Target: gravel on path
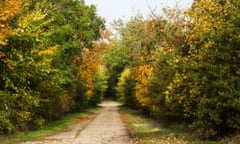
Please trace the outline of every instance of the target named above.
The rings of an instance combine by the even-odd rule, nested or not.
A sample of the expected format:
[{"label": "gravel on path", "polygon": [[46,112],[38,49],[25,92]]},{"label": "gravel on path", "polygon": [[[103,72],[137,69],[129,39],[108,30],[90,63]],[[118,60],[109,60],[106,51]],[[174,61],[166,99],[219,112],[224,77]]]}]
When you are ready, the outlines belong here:
[{"label": "gravel on path", "polygon": [[113,101],[105,101],[101,104],[102,108],[99,113],[95,118],[94,120],[86,120],[72,125],[67,129],[66,130],[44,138],[44,139],[37,141],[19,143],[22,144],[133,144],[133,140],[130,138],[126,128],[120,117],[118,103]]}]

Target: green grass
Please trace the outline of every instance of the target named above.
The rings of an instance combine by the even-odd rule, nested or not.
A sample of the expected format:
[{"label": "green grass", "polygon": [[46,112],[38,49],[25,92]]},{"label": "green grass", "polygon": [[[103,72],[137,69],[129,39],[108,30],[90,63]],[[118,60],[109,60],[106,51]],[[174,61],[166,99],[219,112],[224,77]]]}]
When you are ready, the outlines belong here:
[{"label": "green grass", "polygon": [[135,143],[140,144],[192,144],[215,144],[218,142],[208,141],[202,141],[198,140],[192,136],[190,132],[183,126],[179,124],[168,127],[163,126],[159,123],[149,118],[144,117],[139,111],[134,110],[123,107],[121,109],[121,115],[135,141]]},{"label": "green grass", "polygon": [[70,114],[63,118],[63,119],[52,122],[42,127],[41,129],[33,131],[24,132],[20,132],[14,135],[10,136],[0,136],[0,144],[13,144],[24,141],[27,141],[39,139],[45,136],[61,131],[65,129],[70,125],[74,123],[81,118],[87,117],[87,116],[91,114],[98,109],[96,108],[91,108],[79,113]]}]

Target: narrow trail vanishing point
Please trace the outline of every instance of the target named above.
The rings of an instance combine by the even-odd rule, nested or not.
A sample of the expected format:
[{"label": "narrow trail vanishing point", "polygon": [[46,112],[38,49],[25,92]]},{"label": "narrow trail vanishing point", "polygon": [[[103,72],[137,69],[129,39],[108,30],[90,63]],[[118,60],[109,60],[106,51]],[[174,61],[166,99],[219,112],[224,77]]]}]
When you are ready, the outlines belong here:
[{"label": "narrow trail vanishing point", "polygon": [[[126,128],[120,117],[119,110],[119,105],[117,102],[111,101],[105,101],[99,105],[103,106],[94,119],[90,118],[88,119],[72,125],[67,129],[61,132],[45,137],[41,140],[37,141],[33,141],[20,143],[21,144],[133,144],[133,140],[130,138]],[[92,121],[90,120],[93,119]]]}]

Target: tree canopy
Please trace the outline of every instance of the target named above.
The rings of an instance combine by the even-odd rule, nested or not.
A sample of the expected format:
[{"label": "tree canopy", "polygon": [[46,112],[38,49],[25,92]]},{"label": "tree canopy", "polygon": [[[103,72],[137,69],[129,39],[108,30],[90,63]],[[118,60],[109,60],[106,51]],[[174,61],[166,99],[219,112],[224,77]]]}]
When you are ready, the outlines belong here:
[{"label": "tree canopy", "polygon": [[240,130],[240,33],[240,2],[236,0],[195,0],[191,8],[186,10],[172,9],[164,9],[165,16],[155,16],[145,19],[139,14],[124,25],[121,21],[116,22],[119,38],[112,38],[110,32],[105,28],[103,19],[96,14],[96,7],[87,5],[81,0],[45,0],[41,1],[23,0],[0,1],[0,134],[8,134],[21,130],[36,129],[48,122],[61,118],[66,114],[79,111],[91,106],[95,106],[106,96],[118,98],[127,106],[138,109],[158,120],[173,122],[183,122],[193,129],[200,138],[214,138],[236,133]]},{"label": "tree canopy", "polygon": [[[105,78],[103,74],[105,71],[96,66],[85,66],[91,65],[92,61],[84,60],[89,54],[84,52],[84,50],[89,50],[97,56],[93,61],[101,61],[100,52],[98,47],[102,46],[101,42],[94,44],[93,41],[98,41],[101,37],[100,29],[104,29],[104,20],[100,17],[96,15],[96,10],[95,6],[86,6],[83,1],[67,0],[62,0],[58,1],[52,0],[35,1],[21,0],[0,1],[0,23],[1,27],[0,32],[0,96],[1,100],[0,113],[0,133],[11,133],[19,130],[40,128],[46,122],[58,119],[70,112],[79,111],[88,106],[97,104],[103,97],[104,86],[93,86],[89,87],[88,83],[100,83],[104,85]],[[95,77],[97,69],[99,71],[98,78]],[[82,74],[85,71],[89,72],[87,76]],[[95,65],[102,65],[100,62]],[[98,95],[94,97],[88,95],[94,95]],[[86,77],[89,80],[85,81]]]},{"label": "tree canopy", "polygon": [[[197,134],[202,138],[212,138],[234,133],[239,130],[240,126],[239,96],[239,57],[239,14],[238,16],[240,2],[233,0],[225,0],[221,1],[215,0],[196,0],[190,9],[184,11],[176,9],[165,9],[166,15],[163,17],[155,17],[151,19],[143,19],[137,16],[125,25],[118,27],[121,38],[115,45],[115,50],[123,52],[118,52],[119,60],[110,66],[126,61],[129,63],[123,65],[122,69],[113,72],[120,76],[115,85],[119,97],[126,105],[139,108],[159,120],[174,121],[183,121],[188,123],[189,127],[195,129]],[[115,56],[110,49],[109,54]],[[121,56],[120,53],[127,53]]]}]

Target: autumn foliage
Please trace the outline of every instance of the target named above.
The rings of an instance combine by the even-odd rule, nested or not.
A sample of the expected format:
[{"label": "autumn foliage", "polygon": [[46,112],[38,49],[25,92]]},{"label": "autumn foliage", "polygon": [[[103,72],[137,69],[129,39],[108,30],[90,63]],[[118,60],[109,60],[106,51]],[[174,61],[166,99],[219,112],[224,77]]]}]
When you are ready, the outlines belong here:
[{"label": "autumn foliage", "polygon": [[[88,100],[95,99],[93,98],[96,93],[94,93],[94,89],[96,88],[95,84],[96,80],[95,77],[104,77],[105,73],[104,67],[102,59],[103,52],[105,52],[107,48],[107,44],[104,42],[102,42],[98,41],[100,42],[95,42],[92,49],[86,49],[88,48],[83,49],[82,54],[82,63],[84,64],[80,65],[78,72],[79,70],[81,80],[80,81],[83,87],[85,87],[86,91],[85,89],[84,95],[86,98]],[[101,99],[104,97],[102,96],[99,98]]]},{"label": "autumn foliage", "polygon": [[86,6],[84,1],[66,0],[62,1],[50,0],[37,1],[19,0],[9,0],[0,2],[0,134],[7,134],[22,130],[36,129],[48,122],[61,118],[66,114],[82,110],[90,106],[96,105],[103,99],[104,95],[110,97],[117,97],[127,106],[139,109],[145,113],[158,120],[170,122],[185,122],[201,139],[215,138],[238,132],[240,128],[240,34],[240,2],[236,0],[195,0],[189,10],[169,9],[164,9],[165,14],[162,18],[155,15],[145,20],[141,15],[134,17],[126,24],[120,20],[115,23],[118,34],[116,39],[111,39],[111,33],[104,28],[104,20],[96,15],[96,6]]},{"label": "autumn foliage", "polygon": [[[144,20],[141,16],[137,16],[125,25],[121,26],[117,25],[121,38],[115,48],[127,52],[128,58],[121,57],[128,61],[123,65],[129,69],[128,76],[124,70],[116,86],[121,100],[129,105],[126,101],[129,97],[133,98],[136,103],[132,103],[132,107],[137,107],[159,120],[186,122],[190,128],[194,129],[196,135],[203,139],[232,134],[240,130],[239,91],[240,74],[239,71],[239,33],[239,11],[240,2],[235,0],[226,1],[208,0],[196,0],[190,9],[184,11],[176,9],[165,9],[166,14],[165,17],[156,17]],[[130,84],[128,87],[124,87],[126,79]],[[131,91],[124,97],[126,90]]]},{"label": "autumn foliage", "polygon": [[[107,47],[106,44],[97,44],[101,36],[100,29],[104,29],[103,20],[95,14],[95,6],[86,6],[83,2],[71,0],[61,1],[50,0],[50,1],[7,0],[5,1],[0,1],[0,134],[10,134],[19,131],[24,131],[41,128],[44,124],[61,118],[69,113],[80,111],[92,105],[95,105],[101,101],[105,87],[104,67],[101,62],[101,54],[100,47]],[[85,52],[86,48],[89,52]]]},{"label": "autumn foliage", "polygon": [[[12,19],[16,17],[21,12],[22,4],[20,0],[11,0],[7,1],[4,1],[0,3],[0,35],[0,45],[6,45],[7,43],[8,42],[4,41],[6,36],[10,34],[11,34],[11,29],[9,25],[10,25]],[[0,52],[0,56],[1,58],[1,54]]]}]

